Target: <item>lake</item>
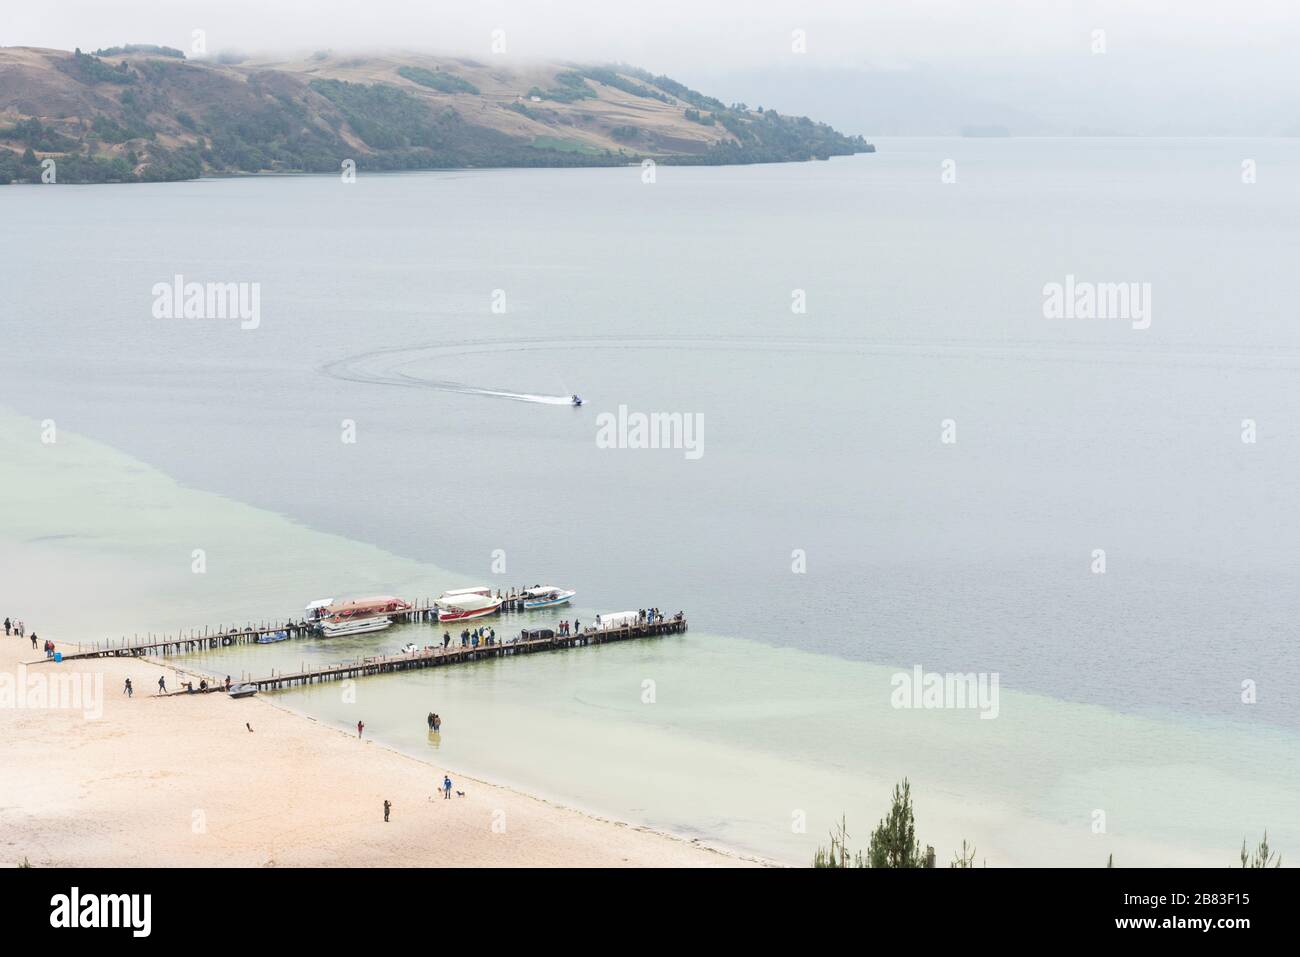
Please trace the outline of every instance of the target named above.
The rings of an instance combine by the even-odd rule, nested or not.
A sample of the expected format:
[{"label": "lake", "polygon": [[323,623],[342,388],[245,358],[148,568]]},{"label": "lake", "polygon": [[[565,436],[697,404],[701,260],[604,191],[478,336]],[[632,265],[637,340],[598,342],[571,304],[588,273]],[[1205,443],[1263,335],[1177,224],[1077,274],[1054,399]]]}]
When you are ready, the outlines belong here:
[{"label": "lake", "polygon": [[[945,858],[968,835],[994,863],[1102,863],[1116,834],[1133,861],[1230,863],[1243,836],[1296,847],[1300,804],[1296,570],[1300,336],[1294,320],[1300,142],[1284,140],[879,139],[879,153],[810,164],[707,168],[529,170],[213,180],[177,184],[2,189],[4,405],[101,445],[104,470],[153,477],[238,506],[231,516],[276,516],[319,537],[283,553],[294,565],[266,586],[278,539],[256,539],[257,565],[236,546],[222,552],[223,585],[199,598],[154,593],[126,608],[48,609],[59,625],[115,634],[215,623],[234,613],[295,616],[309,599],[380,589],[426,598],[451,585],[552,583],[578,588],[577,616],[653,606],[689,614],[687,637],[373,680],[366,726],[391,745],[571,804],[781,860],[804,863],[841,812],[864,840],[896,779],[912,777],[921,832]],[[998,676],[997,720],[969,708],[895,708],[892,686],[914,670]],[[155,318],[156,285],[184,281],[257,284],[259,320]],[[336,644],[299,642],[216,653],[201,662],[216,673],[266,670],[399,647],[407,629]],[[1136,283],[1146,315],[1048,319],[1045,286]],[[599,431],[622,413],[675,414],[698,428],[692,448],[607,447]],[[57,497],[47,506],[80,514],[78,529],[106,526],[142,572],[191,557],[158,553],[158,529]],[[324,720],[355,724],[355,707],[329,685],[279,696]],[[30,542],[42,537],[41,509],[5,517]],[[428,741],[423,720],[433,701],[445,720],[440,741]],[[1092,811],[1105,807],[1114,823],[1105,837],[1093,834]],[[348,542],[390,557],[361,568]],[[11,479],[40,486],[39,464]]]}]

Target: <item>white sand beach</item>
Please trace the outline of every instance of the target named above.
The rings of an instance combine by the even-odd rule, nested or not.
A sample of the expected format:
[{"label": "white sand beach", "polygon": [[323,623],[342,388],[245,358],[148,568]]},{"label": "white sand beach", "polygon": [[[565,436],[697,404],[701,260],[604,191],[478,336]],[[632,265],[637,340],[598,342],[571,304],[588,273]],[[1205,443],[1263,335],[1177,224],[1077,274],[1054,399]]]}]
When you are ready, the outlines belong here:
[{"label": "white sand beach", "polygon": [[[235,701],[220,693],[157,696],[157,678],[165,675],[169,689],[180,687],[181,675],[149,660],[124,658],[31,665],[26,671],[27,688],[46,687],[53,673],[103,684],[102,717],[86,717],[100,708],[85,700],[80,708],[0,706],[0,867],[27,860],[40,866],[734,866],[748,862],[660,834],[592,817],[434,766],[320,724],[260,697]],[[14,679],[21,663],[41,658],[26,639],[0,638],[0,673]],[[449,801],[437,792],[446,771],[455,783]],[[385,799],[393,803],[389,824],[382,819]],[[132,698],[122,692],[128,675],[136,688]]]}]

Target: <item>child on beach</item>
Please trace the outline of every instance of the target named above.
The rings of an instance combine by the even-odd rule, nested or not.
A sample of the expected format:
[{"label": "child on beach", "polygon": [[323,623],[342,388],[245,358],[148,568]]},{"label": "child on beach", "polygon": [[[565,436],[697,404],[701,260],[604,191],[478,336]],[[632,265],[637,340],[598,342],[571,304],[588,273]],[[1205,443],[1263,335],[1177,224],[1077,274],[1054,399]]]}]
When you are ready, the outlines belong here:
[{"label": "child on beach", "polygon": [[124,685],[124,692],[129,698],[133,697],[133,689],[130,677],[126,677]]}]

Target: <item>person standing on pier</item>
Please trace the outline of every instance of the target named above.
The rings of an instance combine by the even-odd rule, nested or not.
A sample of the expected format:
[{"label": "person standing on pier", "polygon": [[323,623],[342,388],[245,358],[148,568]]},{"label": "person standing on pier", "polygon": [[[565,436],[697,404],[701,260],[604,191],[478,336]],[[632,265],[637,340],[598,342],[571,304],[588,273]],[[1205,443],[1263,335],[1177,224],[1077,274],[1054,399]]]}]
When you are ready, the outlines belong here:
[{"label": "person standing on pier", "polygon": [[360,719],[357,724],[357,728],[358,738],[360,739],[362,736],[364,728],[364,723]]}]

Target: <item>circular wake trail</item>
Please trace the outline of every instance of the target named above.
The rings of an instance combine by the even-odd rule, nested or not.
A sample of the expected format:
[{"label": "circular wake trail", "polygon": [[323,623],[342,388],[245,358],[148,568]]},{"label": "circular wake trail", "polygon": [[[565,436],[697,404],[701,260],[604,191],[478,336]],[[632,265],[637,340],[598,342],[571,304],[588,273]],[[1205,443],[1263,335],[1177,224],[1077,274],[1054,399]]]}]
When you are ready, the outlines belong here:
[{"label": "circular wake trail", "polygon": [[467,383],[415,374],[406,368],[417,363],[514,352],[597,350],[632,354],[646,350],[696,352],[702,349],[739,353],[763,352],[852,354],[881,357],[899,356],[926,359],[964,358],[973,359],[1129,365],[1175,365],[1262,368],[1294,368],[1300,365],[1300,355],[1267,353],[1252,350],[1170,346],[1156,351],[1085,342],[1004,341],[999,343],[967,339],[880,339],[860,337],[684,335],[634,336],[537,337],[513,339],[484,339],[395,347],[347,356],[322,365],[318,371],[335,379],[369,384],[418,388],[549,405],[570,405],[572,396],[533,392],[518,388]]}]

